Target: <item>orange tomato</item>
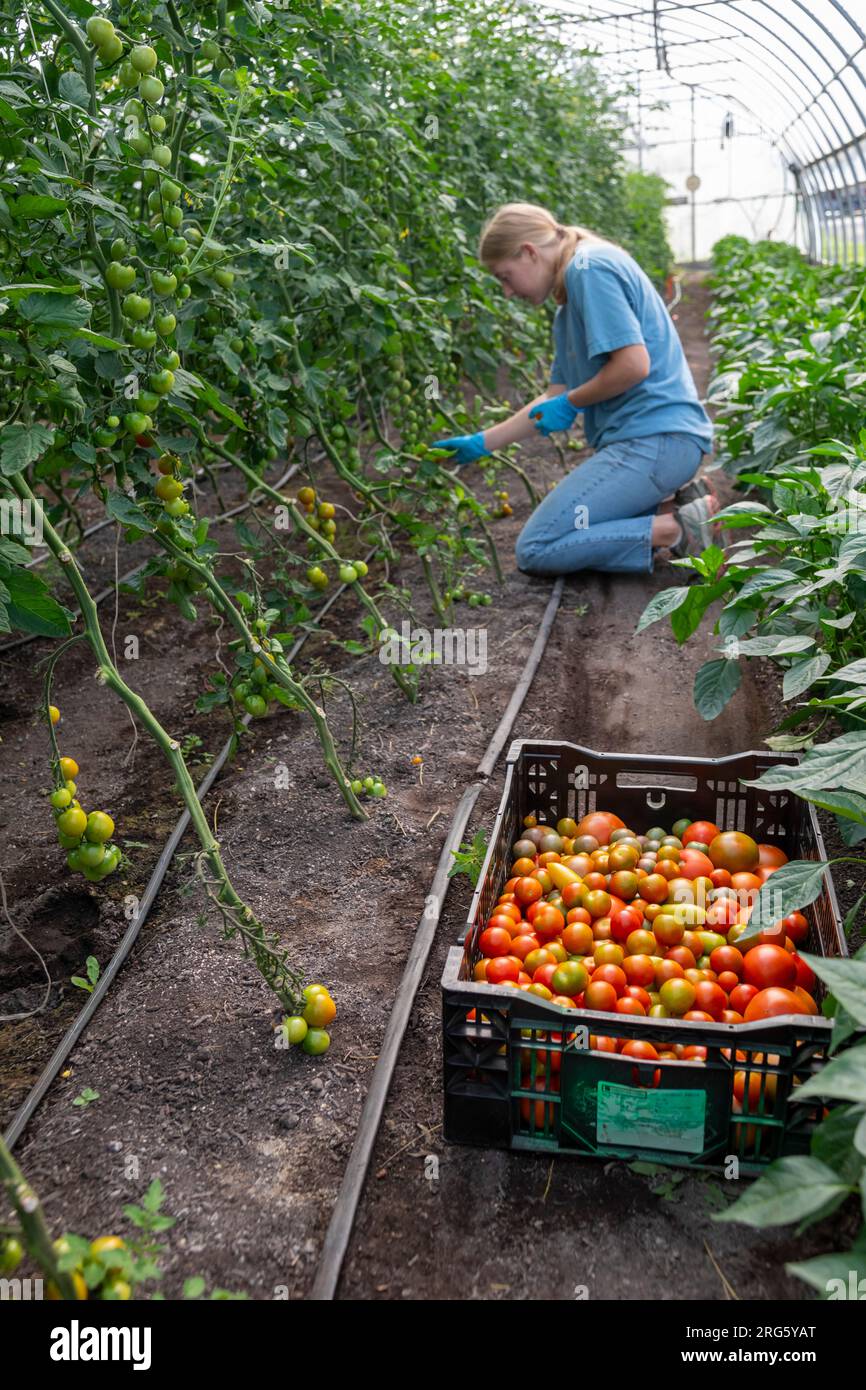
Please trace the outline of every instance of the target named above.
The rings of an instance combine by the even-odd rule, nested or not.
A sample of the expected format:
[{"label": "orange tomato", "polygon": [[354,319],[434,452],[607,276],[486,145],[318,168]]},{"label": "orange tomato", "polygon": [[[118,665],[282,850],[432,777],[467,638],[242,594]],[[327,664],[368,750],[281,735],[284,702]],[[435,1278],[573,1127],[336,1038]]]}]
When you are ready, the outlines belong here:
[{"label": "orange tomato", "polygon": [[609,812],[597,811],[588,814],[582,818],[577,827],[575,839],[587,835],[593,836],[601,846],[609,843],[610,835],[613,830],[625,828],[625,823],[617,816]]}]

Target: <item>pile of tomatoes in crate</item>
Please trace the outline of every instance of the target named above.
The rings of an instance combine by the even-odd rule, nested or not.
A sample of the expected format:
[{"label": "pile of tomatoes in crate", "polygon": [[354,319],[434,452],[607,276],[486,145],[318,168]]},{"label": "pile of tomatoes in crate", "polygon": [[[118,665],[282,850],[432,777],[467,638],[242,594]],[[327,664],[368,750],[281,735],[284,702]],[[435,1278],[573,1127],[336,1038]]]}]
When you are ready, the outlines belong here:
[{"label": "pile of tomatoes in crate", "polygon": [[[554,829],[526,816],[522,837],[513,845],[511,875],[477,941],[481,956],[473,968],[475,980],[522,990],[564,1007],[631,1016],[738,1024],[789,1014],[817,1014],[814,973],[796,952],[810,931],[804,914],[794,912],[739,947],[754,900],[766,880],[788,860],[782,850],[737,831],[723,831],[711,822],[679,820],[670,833],[658,826],[638,835],[613,813],[597,810],[578,822],[564,817]],[[600,1034],[590,1039],[590,1047],[652,1059],[701,1060],[707,1055],[704,1047],[622,1040]]]}]

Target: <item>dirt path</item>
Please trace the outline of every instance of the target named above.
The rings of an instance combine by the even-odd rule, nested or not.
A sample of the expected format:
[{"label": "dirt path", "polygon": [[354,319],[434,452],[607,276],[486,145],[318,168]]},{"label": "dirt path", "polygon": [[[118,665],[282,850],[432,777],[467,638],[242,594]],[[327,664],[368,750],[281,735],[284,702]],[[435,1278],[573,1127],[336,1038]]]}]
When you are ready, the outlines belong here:
[{"label": "dirt path", "polygon": [[[543,613],[550,586],[515,570],[512,547],[529,505],[512,485],[513,517],[494,524],[507,581],[487,610],[488,668],[483,676],[452,665],[433,670],[417,705],[407,706],[375,657],[354,657],[335,643],[358,635],[355,613],[346,601],[335,610],[334,642],[316,637],[303,660],[320,653],[352,683],[364,721],[354,771],[381,773],[390,791],[363,826],[350,821],[323,767],[308,725],[288,712],[260,721],[207,803],[238,890],[293,948],[308,977],[326,979],[340,1005],[330,1053],[320,1063],[274,1047],[272,995],[209,918],[203,925],[189,859],[197,844],[188,837],[129,962],[19,1144],[17,1157],[44,1198],[52,1227],[95,1234],[123,1227],[121,1208],[160,1175],[176,1225],[169,1237],[163,1291],[174,1298],[189,1275],[260,1298],[307,1293],[391,1004],[450,816],[500,717]],[[532,1160],[441,1145],[439,982],[445,951],[461,930],[471,895],[467,879],[453,879],[439,944],[410,1026],[368,1192],[342,1288],[343,1297],[551,1297],[587,1284],[592,1297],[721,1297],[721,1285],[702,1246],[705,1238],[742,1297],[799,1296],[801,1288],[779,1271],[794,1242],[710,1225],[709,1183],[689,1177],[666,1200],[623,1166]],[[0,1120],[8,1121],[81,999],[68,981],[92,950],[104,965],[125,924],[125,896],[139,894],[178,810],[167,768],[145,739],[128,763],[132,732],[124,709],[93,684],[91,659],[82,644],[65,659],[59,695],[63,749],[79,757],[87,800],[111,808],[133,867],[106,889],[68,878],[46,814],[47,741],[34,716],[40,684],[37,643],[25,659],[0,662],[4,746],[13,775],[4,800],[3,874],[13,918],[48,957],[54,981],[51,1011],[26,1023],[0,1025]],[[768,722],[759,688],[748,680],[720,720],[706,726],[693,710],[690,685],[711,644],[703,637],[679,651],[664,624],[636,638],[633,625],[652,591],[680,581],[669,567],[648,579],[589,576],[570,579],[543,666],[515,728],[515,736],[569,738],[597,748],[722,754],[759,744]],[[178,737],[198,736],[199,776],[226,735],[223,723],[192,712],[213,661],[213,636],[204,621],[191,628],[151,592],[144,599],[121,595],[116,633],[141,635],[142,654],[129,678]],[[0,1015],[36,1002],[39,976],[10,932],[0,936]],[[706,385],[705,292],[694,285],[679,308],[679,324],[702,391]],[[556,482],[564,471],[552,447],[542,444],[524,461],[540,488]],[[345,756],[352,729],[347,701],[335,692],[325,703]],[[114,568],[110,534],[88,557],[88,578],[100,585]],[[474,828],[489,825],[501,792],[501,770],[479,804]],[[417,567],[405,562],[390,577],[419,591]],[[426,1154],[439,1156],[439,1182],[423,1177]],[[71,1103],[86,1085],[100,1093],[86,1108]],[[481,610],[460,609],[456,622],[475,623]]]}]

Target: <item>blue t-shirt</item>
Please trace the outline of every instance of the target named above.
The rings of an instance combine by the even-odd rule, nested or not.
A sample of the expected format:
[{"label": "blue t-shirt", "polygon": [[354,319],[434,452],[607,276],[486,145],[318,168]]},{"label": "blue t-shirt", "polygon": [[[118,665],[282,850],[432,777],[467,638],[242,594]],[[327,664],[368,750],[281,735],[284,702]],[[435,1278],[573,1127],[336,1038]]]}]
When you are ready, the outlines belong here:
[{"label": "blue t-shirt", "polygon": [[645,344],[650,360],[650,374],[628,390],[584,409],[584,430],[588,443],[596,449],[618,441],[670,432],[682,432],[693,436],[707,454],[712,449],[713,429],[710,418],[702,406],[677,333],[664,302],[642,269],[626,251],[608,244],[581,243],[565,270],[566,303],[557,307],[553,325],[555,352],[550,383],[566,385],[571,391],[596,375],[612,351],[633,344]]}]

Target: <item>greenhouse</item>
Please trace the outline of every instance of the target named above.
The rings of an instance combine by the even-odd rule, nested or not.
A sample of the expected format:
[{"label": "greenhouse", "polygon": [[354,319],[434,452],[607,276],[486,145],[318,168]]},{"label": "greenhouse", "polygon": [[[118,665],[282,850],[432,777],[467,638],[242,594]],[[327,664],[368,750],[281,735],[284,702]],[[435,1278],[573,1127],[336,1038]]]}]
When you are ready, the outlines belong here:
[{"label": "greenhouse", "polygon": [[702,1360],[826,1363],[850,1329],[823,1304],[866,1297],[866,9],[851,0],[418,0],[0,0],[0,735],[5,753],[0,866],[0,1300],[43,1303],[51,1358],[241,1368],[242,1338],[171,1339],[185,1302],[590,1301],[594,1341],[626,1316],[616,1304],[650,1304],[664,1366]]}]

